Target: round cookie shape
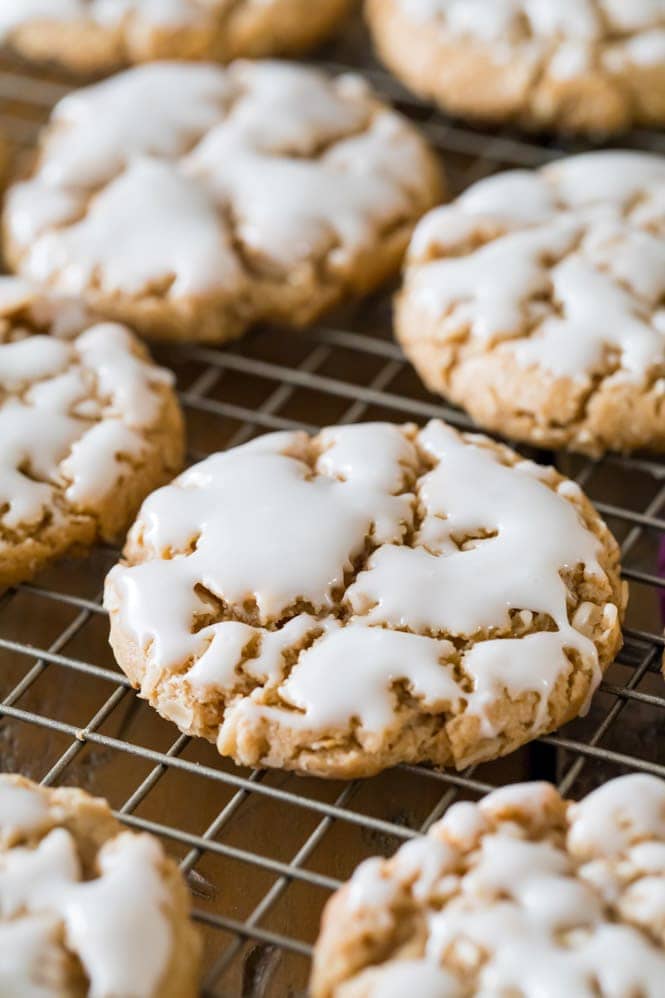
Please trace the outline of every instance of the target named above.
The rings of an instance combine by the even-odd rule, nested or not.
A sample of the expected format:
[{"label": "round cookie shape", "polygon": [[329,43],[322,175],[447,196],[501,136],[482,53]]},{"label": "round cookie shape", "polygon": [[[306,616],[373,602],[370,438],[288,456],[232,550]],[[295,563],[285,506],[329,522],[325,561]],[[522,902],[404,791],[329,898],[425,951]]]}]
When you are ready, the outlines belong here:
[{"label": "round cookie shape", "polygon": [[128,322],[147,336],[220,341],[235,336],[260,319],[301,327],[343,297],[367,292],[398,269],[416,220],[440,197],[440,176],[435,157],[410,123],[377,101],[357,76],[330,78],[293,63],[237,62],[225,70],[209,64],[159,63],[139,67],[66,97],[56,108],[32,176],[9,191],[5,217],[6,247],[15,269],[66,295],[81,295],[101,313]]},{"label": "round cookie shape", "polygon": [[74,788],[45,789],[19,776],[0,775],[0,990],[1,994],[55,998],[80,998],[87,994],[108,998],[124,995],[134,998],[194,998],[198,993],[200,938],[189,920],[190,896],[176,864],[165,855],[158,840],[151,835],[128,832],[115,820],[106,802]]},{"label": "round cookie shape", "polygon": [[512,995],[522,998],[578,996],[582,998],[660,998],[665,972],[665,783],[651,775],[633,774],[612,780],[576,804],[563,799],[548,783],[517,784],[492,792],[478,803],[459,802],[425,836],[409,841],[390,859],[370,859],[359,866],[348,883],[335,894],[326,907],[314,956],[312,998],[390,998],[411,993],[421,998],[471,998],[475,995]]},{"label": "round cookie shape", "polygon": [[380,423],[326,429],[314,438],[300,432],[271,434],[202,462],[147,499],[128,537],[124,558],[107,576],[104,601],[111,618],[111,643],[120,666],[147,701],[184,731],[205,737],[241,765],[282,767],[329,777],[365,776],[404,760],[459,766],[502,754],[585,710],[605,668],[618,649],[624,600],[615,541],[577,486],[484,437],[462,436],[439,420],[423,428]]},{"label": "round cookie shape", "polygon": [[596,456],[608,450],[665,449],[665,161],[659,156],[611,150],[561,159],[537,171],[513,170],[479,181],[452,204],[429,213],[416,230],[408,254],[403,288],[396,303],[396,333],[405,351],[428,387],[465,408],[480,426],[542,447],[565,447]]},{"label": "round cookie shape", "polygon": [[98,540],[116,540],[127,528],[147,493],[170,479],[182,466],[184,447],[183,424],[170,373],[154,365],[144,347],[126,327],[113,323],[95,321],[78,306],[43,298],[30,285],[17,279],[3,277],[0,281],[0,547],[0,588],[32,578],[41,568],[69,550],[86,548]]},{"label": "round cookie shape", "polygon": [[376,47],[383,60],[408,87],[452,113],[487,122],[513,122],[530,129],[556,128],[564,131],[597,134],[622,131],[634,125],[659,126],[665,122],[665,4],[658,0],[470,0],[367,0],[367,14]]},{"label": "round cookie shape", "polygon": [[139,63],[163,58],[210,59],[227,62],[240,56],[253,57],[304,52],[320,43],[333,31],[350,7],[350,0],[233,0],[20,0],[0,0],[0,40],[28,59],[59,63],[68,69],[83,74],[101,73],[128,63]]}]

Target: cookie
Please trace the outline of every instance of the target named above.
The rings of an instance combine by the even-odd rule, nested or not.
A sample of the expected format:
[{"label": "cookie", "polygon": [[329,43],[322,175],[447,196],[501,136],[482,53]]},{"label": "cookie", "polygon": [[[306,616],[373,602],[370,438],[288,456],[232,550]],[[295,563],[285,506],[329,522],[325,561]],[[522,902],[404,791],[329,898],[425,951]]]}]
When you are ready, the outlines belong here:
[{"label": "cookie", "polygon": [[103,998],[194,998],[198,991],[200,940],[189,920],[190,897],[176,864],[165,855],[159,841],[151,835],[130,833],[115,820],[106,802],[76,789],[45,789],[19,776],[0,775],[0,994],[41,998],[82,998],[85,994]]},{"label": "cookie", "polygon": [[86,74],[107,71],[127,63],[136,63],[163,58],[212,59],[227,61],[240,56],[253,57],[304,52],[322,42],[334,29],[349,9],[351,0],[235,0],[66,0],[0,0],[0,41],[28,59],[58,63],[75,72]]},{"label": "cookie", "polygon": [[281,767],[328,777],[365,776],[402,761],[423,761],[459,767],[502,754],[585,710],[605,668],[618,650],[624,600],[615,541],[576,485],[485,438],[461,435],[439,420],[422,429],[384,423],[328,428],[313,438],[302,432],[272,434],[205,460],[147,499],[129,535],[124,561],[107,576],[105,598],[116,660],[143,697],[184,731],[216,742],[219,752],[242,765]]},{"label": "cookie", "polygon": [[183,425],[171,374],[153,364],[144,348],[125,326],[95,322],[78,307],[40,298],[31,286],[15,278],[0,278],[0,554],[0,588],[32,577],[45,565],[71,549],[85,549],[98,540],[115,540],[127,529],[144,497],[153,489],[169,480],[182,466],[184,443]]},{"label": "cookie", "polygon": [[665,976],[665,782],[651,776],[635,774],[614,779],[578,803],[567,802],[549,783],[528,783],[495,790],[478,803],[464,802],[454,804],[426,836],[407,842],[392,859],[369,859],[328,903],[315,951],[312,998],[394,998],[409,994],[424,998],[470,998],[475,995],[509,995],[522,998],[578,996],[582,998],[660,998]]},{"label": "cookie", "polygon": [[5,217],[6,249],[15,269],[61,293],[81,296],[107,316],[129,322],[144,335],[165,338],[218,341],[234,337],[261,319],[302,327],[343,297],[369,292],[398,269],[416,220],[438,200],[441,190],[436,159],[412,125],[376,100],[358,76],[330,78],[294,64],[270,62],[235,62],[227,71],[211,65],[158,63],[136,68],[65,98],[56,108],[32,176],[9,191]]},{"label": "cookie", "polygon": [[445,111],[490,123],[513,122],[523,127],[595,134],[622,131],[634,125],[656,127],[665,124],[665,4],[660,0],[409,0],[367,0],[367,15],[378,54],[405,84],[425,99],[434,99]]},{"label": "cookie", "polygon": [[662,157],[610,150],[563,159],[534,172],[519,170],[502,173],[473,185],[451,205],[431,212],[418,227],[408,253],[404,285],[396,305],[396,330],[399,341],[428,387],[467,409],[480,426],[543,447],[565,447],[597,456],[608,450],[665,449],[665,161]]}]

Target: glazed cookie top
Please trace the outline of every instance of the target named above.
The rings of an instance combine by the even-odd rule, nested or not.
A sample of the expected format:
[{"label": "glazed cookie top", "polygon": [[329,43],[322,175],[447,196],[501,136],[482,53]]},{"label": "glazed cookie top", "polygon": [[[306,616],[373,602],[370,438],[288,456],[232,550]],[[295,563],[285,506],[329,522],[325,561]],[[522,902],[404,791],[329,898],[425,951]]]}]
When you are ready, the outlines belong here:
[{"label": "glazed cookie top", "polygon": [[157,839],[124,831],[112,817],[107,805],[76,790],[46,791],[18,777],[0,776],[0,992],[43,998],[87,993],[102,998],[123,995],[150,998],[157,995],[160,982],[168,966],[173,939],[171,922],[172,900],[165,876],[166,859]]},{"label": "glazed cookie top", "polygon": [[140,458],[145,448],[145,429],[156,424],[162,411],[165,391],[171,393],[172,375],[152,363],[128,329],[114,323],[95,323],[77,307],[40,298],[33,287],[20,280],[0,278],[0,536],[0,546],[41,525],[46,517],[57,520],[68,512],[90,513],[109,495],[132,461]]},{"label": "glazed cookie top", "polygon": [[[509,994],[526,998],[542,994],[596,998],[655,998],[662,993],[665,957],[665,783],[648,775],[631,775],[610,781],[578,804],[566,803],[550,784],[536,783],[510,786],[492,793],[478,803],[456,803],[426,836],[405,844],[391,860],[366,860],[328,906],[316,950],[313,995],[324,996],[380,998],[413,991],[421,998],[466,998],[479,994]],[[398,979],[405,990],[390,990]]]},{"label": "glazed cookie top", "polygon": [[[431,169],[425,145],[410,124],[375,100],[359,77],[343,76],[333,80],[295,64],[267,62],[237,62],[225,70],[209,64],[159,63],[134,69],[66,97],[55,109],[33,177],[10,190],[5,218],[7,237],[19,269],[66,293],[79,293],[91,286],[104,295],[157,296],[166,299],[217,296],[236,298],[257,273],[279,278],[305,266],[342,271],[394,226],[415,217],[421,198],[431,203],[428,186]],[[130,230],[120,220],[133,218]]]},{"label": "glazed cookie top", "polygon": [[145,502],[124,552],[129,564],[115,567],[107,579],[106,600],[120,644],[127,639],[142,662],[142,691],[146,695],[169,679],[203,702],[220,695],[225,702],[219,737],[239,723],[263,719],[288,731],[352,734],[357,743],[390,737],[414,703],[424,714],[476,717],[483,738],[497,737],[505,720],[492,710],[498,699],[531,698],[539,703],[530,730],[541,730],[549,722],[548,696],[575,668],[585,677],[590,695],[600,680],[599,648],[618,627],[619,602],[615,544],[576,485],[484,438],[463,436],[436,419],[423,430],[383,423],[331,428],[312,438],[303,433],[274,433],[198,464]]},{"label": "glazed cookie top", "polygon": [[404,296],[437,323],[437,340],[497,351],[524,368],[538,367],[553,378],[606,379],[607,385],[623,380],[646,382],[665,376],[665,163],[660,156],[612,151],[586,154],[554,162],[539,171],[508,171],[473,185],[454,204],[432,211],[418,226],[410,248]]},{"label": "glazed cookie top", "polygon": [[[581,74],[594,67],[597,59],[610,71],[623,68],[626,64],[659,65],[665,62],[665,3],[661,0],[638,0],[628,3],[623,0],[397,0],[403,12],[417,21],[431,22],[454,36],[505,47],[505,55],[518,46],[536,62],[546,61],[548,74],[562,79]],[[495,54],[501,56],[500,47]]]}]

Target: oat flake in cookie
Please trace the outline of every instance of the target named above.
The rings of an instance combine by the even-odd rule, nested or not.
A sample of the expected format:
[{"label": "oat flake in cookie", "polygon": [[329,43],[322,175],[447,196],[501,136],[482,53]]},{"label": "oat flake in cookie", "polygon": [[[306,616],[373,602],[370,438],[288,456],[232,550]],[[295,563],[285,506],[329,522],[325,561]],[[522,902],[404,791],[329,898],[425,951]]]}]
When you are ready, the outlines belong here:
[{"label": "oat flake in cookie", "polygon": [[350,0],[185,0],[0,0],[0,41],[29,59],[59,63],[73,71],[86,74],[103,72],[123,64],[165,58],[214,59],[228,61],[236,57],[296,53],[315,46],[333,30],[350,6]]},{"label": "oat flake in cookie", "polygon": [[417,93],[436,101],[449,112],[492,122],[514,122],[527,128],[555,128],[573,132],[602,133],[624,130],[636,125],[656,128],[665,122],[665,0],[367,0],[367,15],[378,52],[395,74]]},{"label": "oat flake in cookie", "polygon": [[332,79],[292,63],[237,62],[227,69],[188,63],[157,63],[133,69],[67,97],[56,107],[31,178],[9,190],[4,221],[7,253],[15,269],[61,293],[82,296],[107,316],[127,321],[148,337],[219,341],[236,336],[257,320],[272,320],[301,327],[340,299],[370,290],[398,269],[416,220],[440,198],[440,180],[436,160],[413,126],[373,97],[362,80],[349,75]]},{"label": "oat flake in cookie", "polygon": [[410,993],[419,998],[467,998],[504,995],[519,998],[661,998],[665,976],[665,783],[652,776],[634,774],[612,780],[578,803],[564,801],[549,783],[512,785],[489,794],[478,803],[455,803],[426,836],[405,844],[392,859],[370,859],[359,866],[349,882],[327,904],[314,959],[312,998],[399,998]]},{"label": "oat flake in cookie", "polygon": [[453,203],[430,213],[417,228],[409,251],[403,287],[395,307],[398,339],[428,387],[467,409],[480,426],[544,447],[564,447],[598,456],[607,450],[665,449],[665,158],[630,152],[612,151],[586,154],[557,161],[538,171],[513,170],[475,184]]},{"label": "oat flake in cookie", "polygon": [[18,279],[1,278],[0,293],[0,588],[31,578],[38,570],[68,550],[86,548],[98,540],[114,540],[125,531],[147,493],[170,479],[181,468],[184,446],[182,419],[170,373],[154,365],[144,347],[126,327],[114,323],[94,321],[77,306],[40,297],[33,287]]},{"label": "oat flake in cookie", "polygon": [[619,645],[624,600],[615,541],[577,486],[550,469],[537,466],[483,437],[462,436],[439,420],[422,429],[378,423],[326,429],[314,438],[300,432],[271,434],[197,464],[146,501],[129,535],[124,561],[107,577],[105,603],[111,617],[111,641],[118,663],[148,701],[183,730],[215,741],[220,752],[241,764],[281,767],[332,777],[367,775],[404,760],[459,766],[502,754],[583,711]]},{"label": "oat flake in cookie", "polygon": [[24,998],[160,998],[192,998],[196,995],[201,941],[189,920],[190,897],[176,864],[166,857],[158,840],[149,835],[127,832],[113,817],[107,803],[74,788],[45,789],[19,776],[0,775],[0,995]]}]

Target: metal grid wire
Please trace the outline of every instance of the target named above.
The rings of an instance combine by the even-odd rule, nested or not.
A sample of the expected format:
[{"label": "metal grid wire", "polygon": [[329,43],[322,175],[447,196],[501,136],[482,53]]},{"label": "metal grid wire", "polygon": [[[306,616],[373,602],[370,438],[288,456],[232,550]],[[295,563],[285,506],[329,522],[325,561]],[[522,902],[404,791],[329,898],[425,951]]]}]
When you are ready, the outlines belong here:
[{"label": "metal grid wire", "polygon": [[[32,583],[0,596],[0,767],[19,771],[48,785],[75,784],[108,798],[126,825],[155,833],[181,862],[195,897],[196,916],[206,937],[204,994],[262,998],[303,994],[321,909],[330,893],[366,855],[392,852],[401,842],[427,829],[455,798],[474,798],[510,780],[539,777],[555,780],[563,792],[577,797],[604,780],[632,768],[665,776],[665,743],[662,738],[665,687],[658,671],[663,650],[662,617],[665,582],[659,574],[660,543],[665,533],[665,464],[654,459],[613,456],[597,461],[530,451],[540,461],[552,461],[584,487],[622,543],[625,576],[632,592],[624,650],[607,674],[588,716],[506,758],[456,773],[403,765],[371,780],[342,784],[282,773],[241,770],[219,758],[212,747],[186,738],[137,699],[112,660],[100,597],[104,575],[118,555],[112,548],[96,549],[85,562],[65,561]],[[191,460],[263,432],[373,419],[418,420],[440,415],[459,427],[470,426],[467,417],[426,393],[390,338],[390,300],[387,294],[338,315],[304,335],[261,329],[225,350],[194,346],[156,351],[159,359],[173,368],[188,421]],[[360,64],[376,86],[416,120],[443,155],[454,192],[502,167],[535,166],[572,149],[562,144],[545,145],[507,132],[487,134],[447,120],[405,95],[393,80],[365,60],[366,44],[355,28],[326,58],[331,68]],[[31,75],[17,63],[0,63],[0,124],[18,147],[29,145],[52,104],[68,87],[56,78]],[[630,136],[630,146],[665,152],[665,137],[641,132]]]}]

